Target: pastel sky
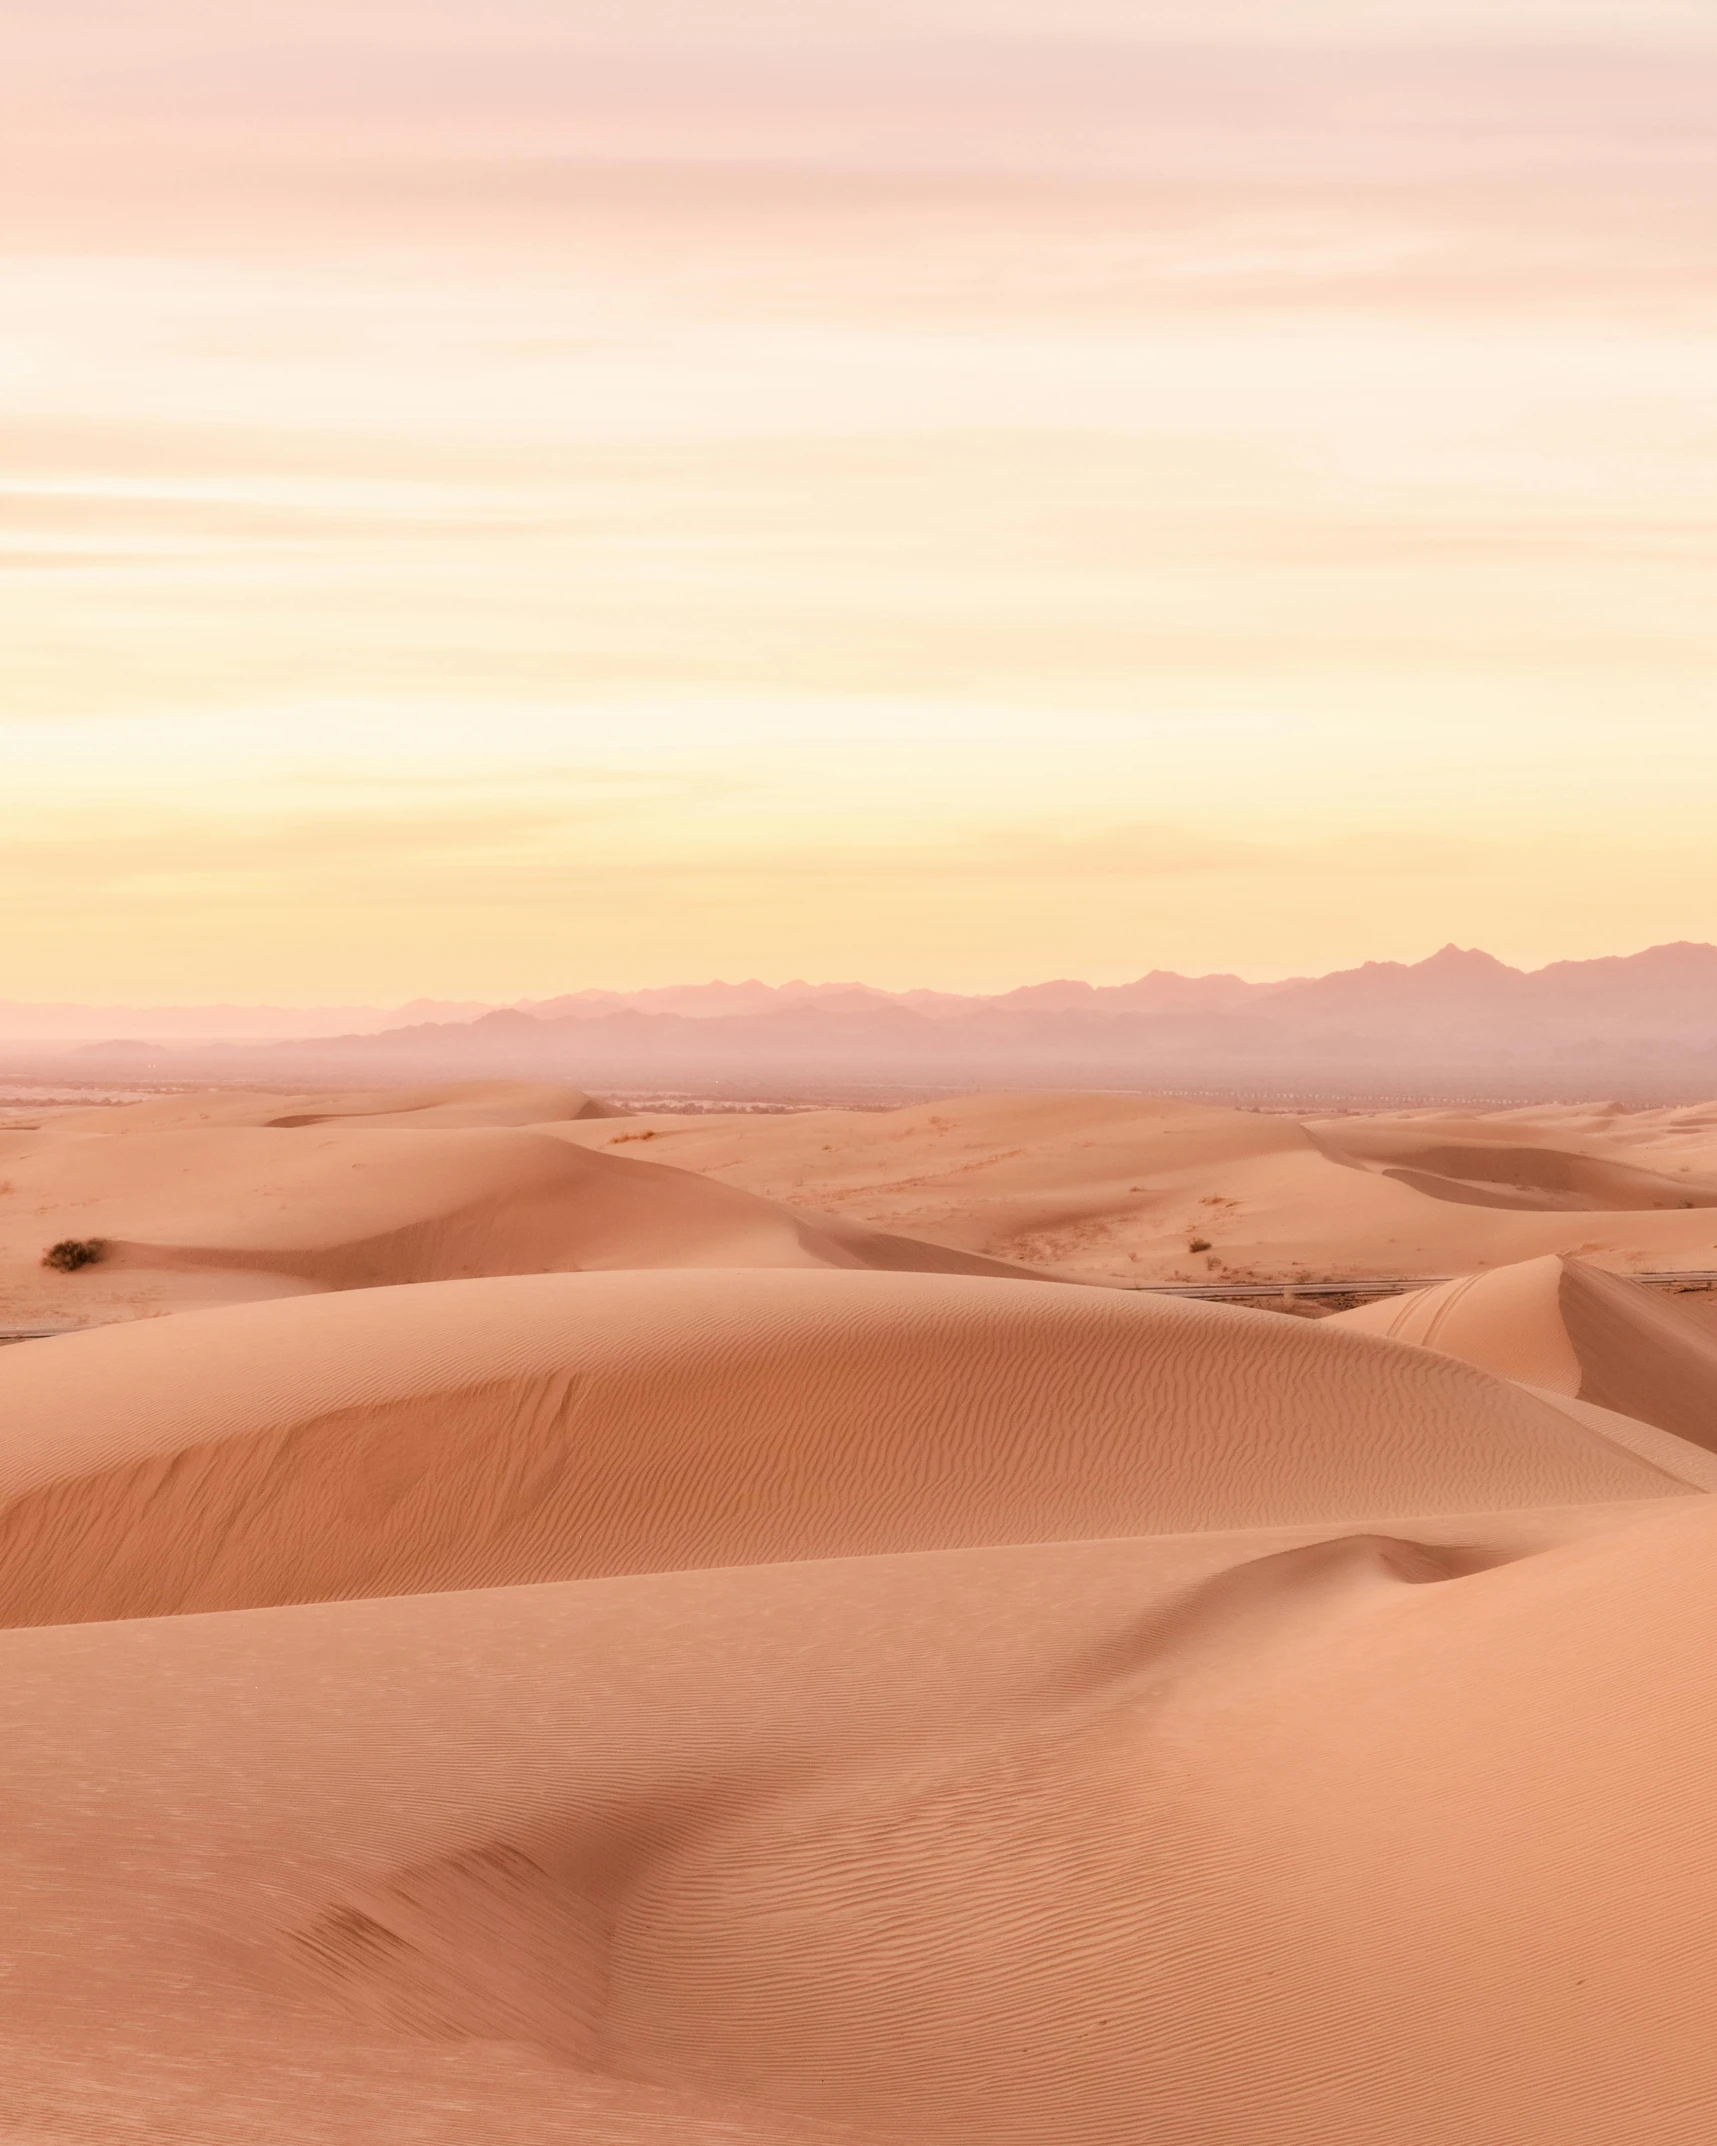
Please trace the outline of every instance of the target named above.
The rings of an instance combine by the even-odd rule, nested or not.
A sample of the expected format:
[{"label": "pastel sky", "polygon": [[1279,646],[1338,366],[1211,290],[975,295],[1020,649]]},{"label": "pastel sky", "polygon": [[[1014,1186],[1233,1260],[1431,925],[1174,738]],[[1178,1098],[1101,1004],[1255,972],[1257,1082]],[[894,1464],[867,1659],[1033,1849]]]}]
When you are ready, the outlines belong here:
[{"label": "pastel sky", "polygon": [[757,973],[989,989],[1057,973],[1114,981],[1156,966],[1285,975],[1470,942],[1527,963],[1717,933],[1717,7],[1709,0],[436,0],[0,0],[0,897],[7,915],[0,997],[128,1000],[491,997]]}]

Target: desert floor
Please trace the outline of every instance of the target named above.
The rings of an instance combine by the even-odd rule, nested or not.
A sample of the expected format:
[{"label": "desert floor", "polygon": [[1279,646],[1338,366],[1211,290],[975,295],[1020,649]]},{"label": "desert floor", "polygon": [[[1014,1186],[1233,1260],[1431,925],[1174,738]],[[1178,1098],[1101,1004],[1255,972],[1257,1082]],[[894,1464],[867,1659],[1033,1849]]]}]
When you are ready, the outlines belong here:
[{"label": "desert floor", "polygon": [[[1703,2146],[1717,2131],[1717,1848],[1708,1781],[1717,1761],[1717,1323],[1629,1272],[1717,1267],[1717,1108],[1297,1120],[1138,1098],[997,1096],[887,1113],[630,1119],[569,1088],[494,1083],[378,1095],[213,1095],[46,1115],[0,1134],[0,1322],[89,1329],[0,1349],[1,2139],[191,2146],[536,2146]],[[1332,1274],[1447,1278],[1321,1321],[1103,1284]],[[40,1265],[62,1239],[102,1248],[73,1272]]]}]

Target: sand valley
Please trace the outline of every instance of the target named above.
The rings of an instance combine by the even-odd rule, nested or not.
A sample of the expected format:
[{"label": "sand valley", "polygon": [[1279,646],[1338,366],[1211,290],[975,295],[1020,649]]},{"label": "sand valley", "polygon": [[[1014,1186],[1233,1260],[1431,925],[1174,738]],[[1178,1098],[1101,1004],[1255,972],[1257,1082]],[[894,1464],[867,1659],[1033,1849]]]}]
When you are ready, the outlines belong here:
[{"label": "sand valley", "polygon": [[[1298,1119],[1130,1096],[984,1096],[891,1112],[633,1118],[566,1087],[470,1083],[367,1095],[208,1094],[49,1116],[0,1134],[5,1319],[81,1330],[0,1350],[0,1736],[7,1797],[0,2134],[22,2141],[584,2146],[1324,2146],[1703,2146],[1717,2105],[1709,1633],[1717,1602],[1717,1328],[1630,1271],[1717,1267],[1717,1110]],[[1450,1277],[1319,1321],[1153,1293],[1129,1281],[1335,1273]],[[39,1263],[62,1238],[102,1247],[70,1273]]]}]

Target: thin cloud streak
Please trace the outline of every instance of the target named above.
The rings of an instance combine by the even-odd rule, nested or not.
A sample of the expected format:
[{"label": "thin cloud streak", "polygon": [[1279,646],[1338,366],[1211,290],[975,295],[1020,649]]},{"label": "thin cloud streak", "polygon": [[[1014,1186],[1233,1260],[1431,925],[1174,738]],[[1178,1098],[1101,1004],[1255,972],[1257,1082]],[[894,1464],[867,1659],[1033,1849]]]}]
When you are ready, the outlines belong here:
[{"label": "thin cloud streak", "polygon": [[[74,884],[38,949],[47,995],[132,994],[126,963],[152,963],[170,995],[282,992],[517,994],[779,964],[950,983],[1179,963],[1318,969],[1457,931],[1542,957],[1717,930],[1717,897],[1686,862],[1717,804],[1709,498],[1717,476],[1717,29],[1703,6],[1107,4],[713,7],[688,39],[683,9],[446,0],[110,9],[71,0],[10,22],[0,219],[11,311],[0,364],[0,753],[32,723],[63,743],[0,797],[14,888]],[[271,818],[282,741],[298,729],[300,786]],[[89,814],[48,827],[43,810],[82,791]],[[1619,939],[1591,882],[1606,857]]]}]

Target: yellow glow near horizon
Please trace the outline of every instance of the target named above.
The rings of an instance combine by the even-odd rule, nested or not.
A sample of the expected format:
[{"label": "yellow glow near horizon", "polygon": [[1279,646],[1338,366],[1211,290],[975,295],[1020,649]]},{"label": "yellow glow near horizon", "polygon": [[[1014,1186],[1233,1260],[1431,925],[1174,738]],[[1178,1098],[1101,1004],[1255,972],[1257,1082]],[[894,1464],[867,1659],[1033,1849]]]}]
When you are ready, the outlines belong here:
[{"label": "yellow glow near horizon", "polygon": [[1717,473],[1717,322],[1707,243],[1717,189],[1717,44],[1704,6],[1519,1],[1486,9],[956,0],[906,10],[709,5],[678,39],[664,10],[506,0],[347,8],[163,1],[125,16],[73,0],[9,31],[0,368],[0,895],[32,928],[8,936],[0,999],[500,997],[748,972],[991,988],[1059,972],[1112,981],[1157,966],[1285,975],[1465,941],[1529,962],[1717,934],[1711,496]]}]

